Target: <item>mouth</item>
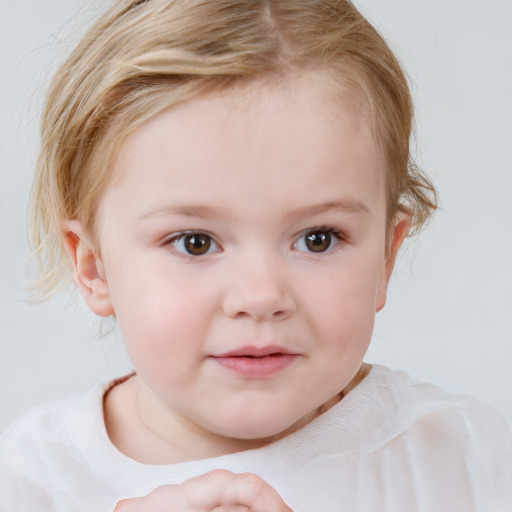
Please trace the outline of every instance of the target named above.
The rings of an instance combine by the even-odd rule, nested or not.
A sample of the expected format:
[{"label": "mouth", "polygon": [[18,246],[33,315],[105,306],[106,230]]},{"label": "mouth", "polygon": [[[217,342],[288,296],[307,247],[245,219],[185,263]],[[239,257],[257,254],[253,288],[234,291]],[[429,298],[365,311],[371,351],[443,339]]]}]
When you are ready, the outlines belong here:
[{"label": "mouth", "polygon": [[299,358],[300,354],[291,351],[282,347],[276,346],[257,347],[253,346],[247,346],[218,355],[210,356],[211,359],[222,367],[243,377],[256,379],[270,377],[283,371]]},{"label": "mouth", "polygon": [[285,348],[275,345],[271,345],[263,347],[259,347],[252,345],[248,345],[243,347],[223,353],[219,355],[213,357],[225,358],[226,357],[232,357],[261,358],[270,357],[280,355],[299,355]]}]

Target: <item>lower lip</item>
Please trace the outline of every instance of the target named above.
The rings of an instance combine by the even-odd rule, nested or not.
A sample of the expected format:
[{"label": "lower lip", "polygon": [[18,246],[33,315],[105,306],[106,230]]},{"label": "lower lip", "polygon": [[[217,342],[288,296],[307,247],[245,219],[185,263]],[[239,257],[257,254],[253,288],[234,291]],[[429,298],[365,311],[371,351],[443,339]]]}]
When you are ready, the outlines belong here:
[{"label": "lower lip", "polygon": [[298,355],[292,354],[276,354],[263,357],[217,357],[213,358],[218,364],[243,376],[249,378],[262,378],[272,376],[280,372],[292,364],[298,357]]}]

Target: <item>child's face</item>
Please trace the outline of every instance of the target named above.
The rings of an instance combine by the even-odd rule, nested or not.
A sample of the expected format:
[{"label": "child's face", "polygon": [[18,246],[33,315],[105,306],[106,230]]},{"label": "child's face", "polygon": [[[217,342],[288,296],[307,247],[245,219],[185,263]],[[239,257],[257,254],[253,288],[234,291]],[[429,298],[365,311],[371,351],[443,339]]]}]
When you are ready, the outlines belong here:
[{"label": "child's face", "polygon": [[118,160],[117,175],[104,194],[98,214],[100,257],[96,261],[99,279],[108,294],[99,308],[93,293],[87,299],[91,308],[104,315],[114,311],[135,369],[158,418],[170,415],[209,434],[248,439],[272,436],[288,429],[345,388],[359,369],[372,335],[375,312],[382,307],[395,251],[386,251],[385,166],[364,118],[335,99],[328,86],[319,76],[296,77],[282,83],[230,91],[221,97],[205,97],[183,104],[152,119],[129,136]]}]

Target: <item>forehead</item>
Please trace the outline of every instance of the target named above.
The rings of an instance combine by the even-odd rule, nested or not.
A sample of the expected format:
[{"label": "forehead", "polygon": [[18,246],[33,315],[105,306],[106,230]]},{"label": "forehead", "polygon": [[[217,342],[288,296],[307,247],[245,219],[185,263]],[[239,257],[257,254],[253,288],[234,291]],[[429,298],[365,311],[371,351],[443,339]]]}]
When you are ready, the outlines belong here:
[{"label": "forehead", "polygon": [[[368,195],[383,195],[385,176],[385,160],[373,138],[367,114],[359,97],[347,88],[340,92],[326,73],[311,72],[232,87],[220,93],[204,95],[178,105],[158,115],[142,125],[127,138],[116,162],[114,179],[107,193],[132,187],[132,192],[145,190],[153,202],[163,202],[180,195],[188,200],[211,201],[214,192],[220,202],[235,185],[239,195],[259,193],[262,197],[295,187],[295,201],[308,201],[309,192],[324,193],[328,201],[333,183],[346,196],[366,191]],[[163,184],[159,189],[152,187],[148,180]]]}]

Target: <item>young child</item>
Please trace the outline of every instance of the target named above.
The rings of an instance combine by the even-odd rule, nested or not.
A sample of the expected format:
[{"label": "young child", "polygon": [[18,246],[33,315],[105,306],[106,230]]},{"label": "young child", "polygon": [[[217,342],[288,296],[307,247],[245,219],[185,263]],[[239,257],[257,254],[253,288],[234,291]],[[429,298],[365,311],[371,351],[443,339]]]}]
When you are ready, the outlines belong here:
[{"label": "young child", "polygon": [[413,165],[409,153],[412,112],[410,94],[403,72],[388,46],[349,1],[342,0],[117,0],[82,40],[53,80],[43,117],[42,148],[33,191],[33,242],[42,264],[41,291],[46,297],[72,275],[86,303],[97,315],[116,318],[135,372],[97,387],[84,396],[33,410],[8,429],[0,440],[0,507],[2,511],[189,512],[493,511],[512,511],[512,438],[503,420],[482,404],[363,361],[372,333],[375,315],[385,304],[387,286],[402,240],[421,227],[435,208],[435,193],[428,179]]}]

